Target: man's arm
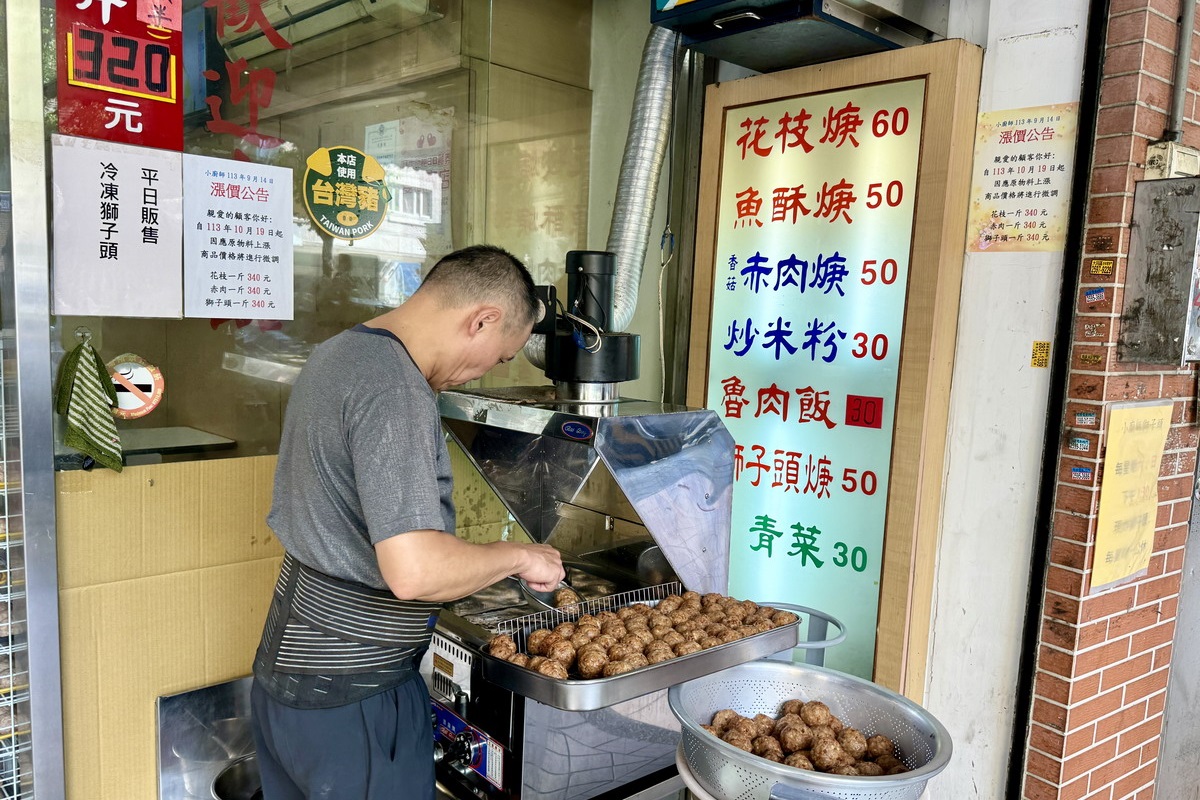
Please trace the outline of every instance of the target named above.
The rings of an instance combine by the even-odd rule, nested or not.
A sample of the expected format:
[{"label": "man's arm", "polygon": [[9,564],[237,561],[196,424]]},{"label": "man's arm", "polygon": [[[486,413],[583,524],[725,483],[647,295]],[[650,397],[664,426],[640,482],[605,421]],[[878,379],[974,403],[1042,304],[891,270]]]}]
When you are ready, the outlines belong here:
[{"label": "man's arm", "polygon": [[460,599],[509,576],[520,576],[535,590],[550,591],[565,577],[559,552],[548,545],[507,542],[472,544],[440,531],[420,530],[392,536],[374,546],[382,575],[394,595],[399,599],[441,602]]}]

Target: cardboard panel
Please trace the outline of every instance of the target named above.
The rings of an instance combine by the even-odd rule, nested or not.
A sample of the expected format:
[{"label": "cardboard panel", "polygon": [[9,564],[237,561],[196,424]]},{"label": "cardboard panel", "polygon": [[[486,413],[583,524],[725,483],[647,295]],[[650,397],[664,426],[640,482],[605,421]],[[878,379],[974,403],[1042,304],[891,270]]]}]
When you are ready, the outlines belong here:
[{"label": "cardboard panel", "polygon": [[69,797],[96,800],[156,797],[156,698],[248,675],[283,551],[266,526],[275,458],[265,457],[133,467],[119,475],[106,471],[58,474],[61,643],[64,717],[64,748]]}]

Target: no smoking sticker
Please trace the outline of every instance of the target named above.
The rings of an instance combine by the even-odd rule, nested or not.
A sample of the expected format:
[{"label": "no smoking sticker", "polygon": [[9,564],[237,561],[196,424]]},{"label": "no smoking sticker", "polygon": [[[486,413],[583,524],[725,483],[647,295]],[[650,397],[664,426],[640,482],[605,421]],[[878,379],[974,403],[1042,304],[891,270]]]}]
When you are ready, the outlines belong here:
[{"label": "no smoking sticker", "polygon": [[107,364],[117,395],[118,405],[113,410],[114,416],[123,419],[135,419],[147,415],[159,405],[163,397],[164,385],[163,377],[160,370],[135,354],[128,353],[115,357]]}]

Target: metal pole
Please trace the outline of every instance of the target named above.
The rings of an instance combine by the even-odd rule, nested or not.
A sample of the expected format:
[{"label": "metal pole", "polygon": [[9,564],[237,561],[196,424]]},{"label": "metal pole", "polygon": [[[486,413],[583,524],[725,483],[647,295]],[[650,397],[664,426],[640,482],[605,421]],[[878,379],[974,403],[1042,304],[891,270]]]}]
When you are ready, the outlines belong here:
[{"label": "metal pole", "polygon": [[38,0],[4,0],[7,49],[10,159],[12,187],[13,302],[6,314],[14,325],[25,554],[32,749],[35,793],[38,798],[65,798],[59,632],[53,433],[51,393],[46,145],[44,119],[41,6]]},{"label": "metal pole", "polygon": [[1177,49],[1172,88],[1171,111],[1167,128],[1163,135],[1163,141],[1181,141],[1182,126],[1191,59],[1190,55],[1195,22],[1196,0],[1182,0]]}]

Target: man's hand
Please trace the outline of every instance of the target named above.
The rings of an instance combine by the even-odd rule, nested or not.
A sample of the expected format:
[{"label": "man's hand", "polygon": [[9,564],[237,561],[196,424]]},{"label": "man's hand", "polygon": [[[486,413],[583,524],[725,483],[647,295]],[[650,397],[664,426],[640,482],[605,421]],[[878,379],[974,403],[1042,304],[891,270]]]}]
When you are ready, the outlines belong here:
[{"label": "man's hand", "polygon": [[424,530],[404,533],[390,537],[374,546],[383,578],[395,596],[402,600],[451,601],[470,595],[506,577],[519,576],[537,591],[552,591],[565,576],[560,554],[551,546],[500,541],[483,544],[472,544],[440,531]]},{"label": "man's hand", "polygon": [[545,592],[552,591],[565,579],[565,571],[559,551],[549,545],[541,544],[520,545],[526,552],[529,564],[517,574],[532,590]]}]

